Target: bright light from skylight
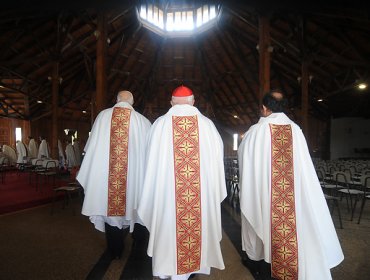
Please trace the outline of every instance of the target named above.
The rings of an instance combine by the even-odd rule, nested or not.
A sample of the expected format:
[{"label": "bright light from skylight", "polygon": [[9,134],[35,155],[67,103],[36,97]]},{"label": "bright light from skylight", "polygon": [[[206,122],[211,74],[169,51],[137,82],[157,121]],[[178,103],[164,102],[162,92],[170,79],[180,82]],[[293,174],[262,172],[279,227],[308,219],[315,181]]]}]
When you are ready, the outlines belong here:
[{"label": "bright light from skylight", "polygon": [[140,5],[139,16],[144,26],[162,35],[175,36],[179,35],[182,36],[190,35],[201,28],[203,30],[211,26],[211,22],[215,23],[217,17],[220,12],[220,8],[215,5],[204,5],[200,7],[190,7],[184,8],[172,7],[170,8],[166,7],[165,9],[156,5],[148,4]]}]

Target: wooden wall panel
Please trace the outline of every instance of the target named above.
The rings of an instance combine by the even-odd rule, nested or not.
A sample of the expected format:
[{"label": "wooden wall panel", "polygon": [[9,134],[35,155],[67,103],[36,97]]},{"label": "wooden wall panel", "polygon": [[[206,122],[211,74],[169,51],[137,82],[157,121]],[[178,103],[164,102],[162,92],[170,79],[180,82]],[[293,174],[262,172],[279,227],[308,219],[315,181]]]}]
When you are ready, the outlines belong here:
[{"label": "wooden wall panel", "polygon": [[22,141],[27,144],[28,142],[28,137],[30,133],[30,125],[29,121],[22,120],[10,118],[0,118],[0,143],[1,147],[5,144],[15,148],[16,140],[15,131],[16,127],[20,127],[22,130]]}]

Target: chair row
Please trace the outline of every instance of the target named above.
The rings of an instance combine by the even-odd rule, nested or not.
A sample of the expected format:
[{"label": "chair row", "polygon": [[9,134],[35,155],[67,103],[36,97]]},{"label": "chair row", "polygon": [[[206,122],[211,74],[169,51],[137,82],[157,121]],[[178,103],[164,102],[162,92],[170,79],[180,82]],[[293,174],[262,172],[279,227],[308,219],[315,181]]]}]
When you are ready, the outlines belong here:
[{"label": "chair row", "polygon": [[356,177],[352,176],[350,172],[342,171],[336,171],[328,177],[328,174],[324,174],[322,170],[318,169],[316,171],[321,185],[325,194],[333,198],[338,198],[340,201],[344,196],[346,199],[347,209],[351,214],[351,221],[353,220],[357,205],[360,201],[361,205],[360,208],[360,212],[357,223],[360,223],[361,218],[365,204],[366,200],[369,199],[370,193],[370,174],[363,174]]}]

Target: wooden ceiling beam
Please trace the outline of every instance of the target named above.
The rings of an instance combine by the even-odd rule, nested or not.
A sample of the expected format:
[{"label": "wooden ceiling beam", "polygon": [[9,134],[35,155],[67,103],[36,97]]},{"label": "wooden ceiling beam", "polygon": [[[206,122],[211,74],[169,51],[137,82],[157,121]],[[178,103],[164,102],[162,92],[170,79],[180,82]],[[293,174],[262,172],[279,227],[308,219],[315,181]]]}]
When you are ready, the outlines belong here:
[{"label": "wooden ceiling beam", "polygon": [[[204,96],[207,103],[208,101],[213,114],[213,118],[217,116],[214,114],[215,102],[215,95],[213,94],[215,91],[212,85],[210,77],[208,72],[206,68],[207,63],[204,56],[204,52],[200,44],[200,38],[194,37],[194,38],[193,42],[196,47],[196,59],[197,63],[199,66],[201,71],[202,79],[206,81],[205,85],[207,85],[205,92],[206,92],[206,96]],[[210,111],[206,113],[210,114]]]},{"label": "wooden ceiling beam", "polygon": [[[233,33],[230,35],[233,39],[230,38],[228,34],[222,31],[221,30],[222,36],[226,41],[227,45],[226,47],[226,45],[220,37],[219,38],[223,46],[227,51],[228,55],[233,62],[237,67],[241,74],[241,77],[246,85],[247,85],[248,90],[253,100],[256,104],[258,109],[258,99],[255,92],[253,92],[253,90],[248,80],[245,76],[246,75],[248,76],[252,74],[252,78],[253,78],[255,83],[258,84],[256,74],[253,75],[253,72],[249,70],[248,63],[242,54],[243,53],[240,47],[239,42],[239,41]],[[228,46],[233,48],[232,49],[232,53],[228,50]],[[244,67],[241,66],[243,65]]]},{"label": "wooden ceiling beam", "polygon": [[57,22],[57,40],[55,48],[55,51],[57,56],[61,56],[63,48],[63,46],[65,42],[68,37],[70,30],[71,30],[74,19],[72,15],[61,12],[58,17]]},{"label": "wooden ceiling beam", "polygon": [[2,65],[0,65],[0,70],[2,70],[5,72],[4,74],[0,73],[0,79],[5,79],[3,78],[9,79],[9,77],[15,76],[18,78],[20,78],[32,84],[39,86],[41,85],[40,83],[30,78],[23,74],[16,71],[15,70]]},{"label": "wooden ceiling beam", "polygon": [[[137,39],[131,44],[132,46],[131,50],[128,50],[129,52],[127,59],[123,64],[124,65],[120,65],[113,69],[121,69],[123,72],[128,62],[128,60],[132,55],[135,50],[136,46],[138,46],[138,45],[144,34],[144,30],[142,29],[139,30],[142,31],[137,33],[140,35],[133,37],[133,38]],[[110,71],[110,73],[108,73],[108,77],[107,80],[110,81],[114,79],[114,76],[118,73],[114,71]],[[122,52],[127,46],[127,44],[123,50],[122,48]],[[122,56],[122,54],[119,55]]]},{"label": "wooden ceiling beam", "polygon": [[[146,81],[140,85],[139,90],[142,94],[141,98],[137,98],[137,107],[143,111],[144,107],[147,102],[151,102],[155,93],[154,89],[152,87],[155,82],[156,71],[158,71],[163,52],[163,49],[167,40],[166,38],[161,38],[157,45],[158,46],[154,53],[152,61],[151,66],[147,66],[150,68],[147,75]],[[130,55],[134,52],[142,39],[144,33],[143,29],[138,39],[133,46],[131,50]],[[125,69],[128,62],[127,59],[125,63],[120,69]],[[123,84],[120,86],[123,87]]]},{"label": "wooden ceiling beam", "polygon": [[[227,43],[228,46],[232,46],[233,42],[228,38],[228,36],[221,31],[219,30],[222,36],[222,39],[218,33],[216,35],[223,49],[226,53],[226,57],[230,60],[231,60],[238,70],[239,71],[243,72],[245,70],[239,65],[240,59],[236,60],[234,55],[230,53],[230,52],[223,39],[226,39]],[[246,98],[246,95],[243,95],[243,89],[242,89],[237,81],[234,81],[238,88],[239,94],[241,96],[243,96],[243,98]],[[258,118],[258,112],[256,112],[256,116],[253,118],[249,115],[248,114],[249,121],[254,121],[257,116]],[[233,108],[235,109],[238,115],[240,115],[243,113],[239,110],[239,106],[237,106]],[[253,92],[250,92],[252,97],[253,101],[258,103],[257,98],[253,98],[255,96]],[[249,85],[248,81],[244,78],[244,75],[241,75],[242,80],[248,85]],[[240,103],[244,103],[240,100],[238,96],[234,94],[235,99],[237,99],[239,104]],[[254,107],[258,107],[258,105]]]},{"label": "wooden ceiling beam", "polygon": [[325,66],[322,63],[327,63],[336,64],[342,66],[353,67],[360,67],[370,69],[370,62],[368,62],[361,60],[354,60],[348,59],[341,57],[339,58],[334,56],[330,57],[322,55],[315,54],[312,58],[312,60],[319,62],[323,62],[320,64],[321,67]]},{"label": "wooden ceiling beam", "polygon": [[[0,85],[9,90],[9,91],[5,93],[14,94],[19,94],[19,93],[25,96],[29,96],[29,93],[26,92],[21,89],[22,87],[19,88],[19,89],[9,85],[5,83],[0,82]],[[1,90],[0,88],[0,92],[3,92],[2,88]]]},{"label": "wooden ceiling beam", "polygon": [[[228,101],[228,103],[231,103],[228,92],[229,93],[231,93],[233,92],[232,87],[229,82],[228,79],[223,79],[223,81],[225,85],[228,89],[227,94],[224,90],[223,93],[224,95]],[[253,118],[249,115],[247,111],[244,111],[243,114],[236,108],[238,107],[235,107],[233,108],[237,115],[242,115],[247,117],[250,122],[254,121],[253,120]],[[227,67],[223,61],[224,60],[220,59],[220,63],[223,65],[222,69],[227,69]],[[241,102],[238,97],[234,94],[233,97],[239,102]],[[205,54],[204,53],[205,61],[207,60],[207,55]],[[208,75],[211,76],[211,74],[209,71]],[[232,115],[234,114],[230,113],[231,116],[234,116]],[[214,67],[215,69],[218,67]],[[240,88],[237,89],[240,90]],[[214,49],[216,48],[211,48]],[[209,70],[209,67],[208,68]]]},{"label": "wooden ceiling beam", "polygon": [[83,56],[84,64],[88,80],[89,84],[91,88],[95,88],[95,84],[94,69],[94,63],[88,55],[84,52],[83,51]]},{"label": "wooden ceiling beam", "polygon": [[[284,43],[283,41],[276,38],[271,34],[271,42],[281,48],[296,54],[299,54],[299,48],[298,48],[295,46],[286,41]],[[255,30],[257,34],[259,29],[257,24],[250,22],[250,20],[242,16],[237,12],[233,11],[232,9],[228,8],[227,11],[231,13],[231,14],[235,16],[243,22],[247,24],[247,25],[251,27]]]},{"label": "wooden ceiling beam", "polygon": [[[211,66],[209,60],[211,60],[207,57],[207,53],[205,52],[204,52],[202,58],[204,65],[208,65],[205,67],[208,69],[215,69],[213,70],[217,71],[217,67],[216,66],[214,67]],[[221,85],[216,92],[218,92],[222,91],[223,93],[223,97],[227,100],[228,100],[228,103],[230,103],[230,100],[227,93],[224,91],[223,91]],[[215,82],[220,80],[216,80],[212,71],[208,71],[208,73],[207,73],[211,80],[215,81]],[[230,92],[230,89],[228,89],[228,92]],[[224,103],[223,101],[220,102]]]},{"label": "wooden ceiling beam", "polygon": [[8,101],[2,100],[2,103],[6,105],[8,109],[9,112],[9,108],[13,110],[21,119],[26,119],[26,116],[20,112],[19,111],[18,109],[17,109],[12,105],[7,102]]}]

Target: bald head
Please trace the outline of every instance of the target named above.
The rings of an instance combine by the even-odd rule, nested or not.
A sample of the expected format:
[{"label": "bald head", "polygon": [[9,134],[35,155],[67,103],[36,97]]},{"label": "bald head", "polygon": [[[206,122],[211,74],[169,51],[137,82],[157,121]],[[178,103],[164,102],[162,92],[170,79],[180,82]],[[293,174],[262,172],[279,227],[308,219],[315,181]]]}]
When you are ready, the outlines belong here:
[{"label": "bald head", "polygon": [[285,109],[287,105],[287,101],[284,97],[283,93],[277,90],[273,90],[265,94],[262,100],[262,105],[263,105],[273,113],[277,113],[284,112]]},{"label": "bald head", "polygon": [[122,102],[126,102],[130,104],[131,105],[133,105],[134,101],[134,99],[132,93],[129,91],[120,91],[117,95],[117,103]]},{"label": "bald head", "polygon": [[274,99],[275,97],[275,100],[280,101],[282,100],[284,96],[283,95],[282,93],[277,91],[273,91],[271,94]]}]

